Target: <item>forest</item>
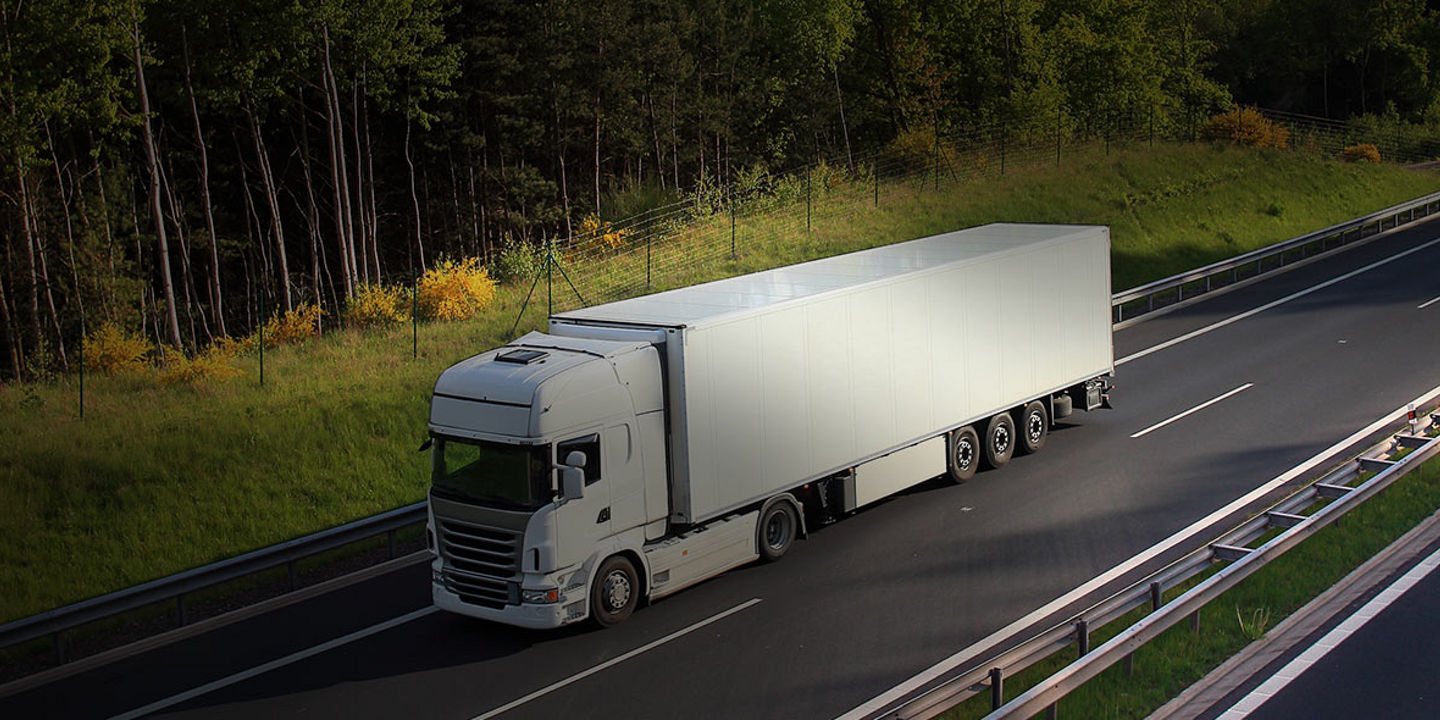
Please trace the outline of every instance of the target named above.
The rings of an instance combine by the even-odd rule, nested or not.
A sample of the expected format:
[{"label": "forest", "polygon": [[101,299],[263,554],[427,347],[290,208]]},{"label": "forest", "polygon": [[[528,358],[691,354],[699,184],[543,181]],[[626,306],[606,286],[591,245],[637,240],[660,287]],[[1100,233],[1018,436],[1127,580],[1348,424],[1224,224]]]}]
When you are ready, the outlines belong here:
[{"label": "forest", "polygon": [[309,304],[333,318],[363,288],[411,278],[446,257],[491,262],[508,248],[574,237],[581,229],[730,184],[738,173],[778,173],[824,161],[844,168],[869,150],[962,137],[967,128],[1001,126],[1017,131],[1062,117],[1077,134],[1102,127],[1119,113],[1146,112],[1168,128],[1182,128],[1239,104],[1336,119],[1369,116],[1414,126],[1440,127],[1440,0],[246,0],[7,0],[0,9],[0,225],[4,254],[0,277],[0,382],[29,381],[69,370],[86,330],[113,323],[183,353],[250,332],[268,315]]}]

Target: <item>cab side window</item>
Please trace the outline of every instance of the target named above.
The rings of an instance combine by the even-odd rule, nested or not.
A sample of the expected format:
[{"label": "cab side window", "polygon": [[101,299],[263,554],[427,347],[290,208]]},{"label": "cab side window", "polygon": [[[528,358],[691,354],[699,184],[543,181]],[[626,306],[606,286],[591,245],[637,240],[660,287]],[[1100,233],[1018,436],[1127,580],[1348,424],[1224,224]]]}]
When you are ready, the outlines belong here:
[{"label": "cab side window", "polygon": [[557,463],[563,464],[570,453],[577,450],[586,454],[586,464],[583,466],[586,486],[593,484],[601,479],[601,462],[600,439],[598,433],[557,443]]}]

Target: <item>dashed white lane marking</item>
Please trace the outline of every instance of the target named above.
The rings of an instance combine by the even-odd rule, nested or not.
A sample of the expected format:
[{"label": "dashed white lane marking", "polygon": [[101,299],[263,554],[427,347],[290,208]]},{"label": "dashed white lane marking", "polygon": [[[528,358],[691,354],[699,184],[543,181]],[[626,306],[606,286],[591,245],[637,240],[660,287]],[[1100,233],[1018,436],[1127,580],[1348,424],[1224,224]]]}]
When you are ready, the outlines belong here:
[{"label": "dashed white lane marking", "polygon": [[543,688],[511,702],[475,717],[473,720],[486,720],[611,667],[743,610],[761,602],[761,598],[753,598],[748,601],[677,631],[619,656]]},{"label": "dashed white lane marking", "polygon": [[1192,408],[1130,435],[1132,439],[1138,438],[1168,425],[1253,387],[1255,383],[1247,383],[1241,386]]},{"label": "dashed white lane marking", "polygon": [[1440,237],[1426,243],[1381,260],[1263,305],[1241,313],[1135,353],[1115,361],[1115,365],[1119,366],[1200,336],[1318,291],[1428,248],[1440,243]]},{"label": "dashed white lane marking", "polygon": [[1239,720],[1248,716],[1362,627],[1440,565],[1440,551],[1436,551],[1383,591],[1355,613],[1336,627],[1224,713],[1220,720]]},{"label": "dashed white lane marking", "polygon": [[289,655],[157,701],[116,716],[112,720],[128,720],[141,717],[288,665],[423,617],[437,611],[435,607],[430,606],[380,623]]},{"label": "dashed white lane marking", "polygon": [[1417,309],[1424,309],[1440,301],[1440,296],[1436,297],[1418,306]]}]

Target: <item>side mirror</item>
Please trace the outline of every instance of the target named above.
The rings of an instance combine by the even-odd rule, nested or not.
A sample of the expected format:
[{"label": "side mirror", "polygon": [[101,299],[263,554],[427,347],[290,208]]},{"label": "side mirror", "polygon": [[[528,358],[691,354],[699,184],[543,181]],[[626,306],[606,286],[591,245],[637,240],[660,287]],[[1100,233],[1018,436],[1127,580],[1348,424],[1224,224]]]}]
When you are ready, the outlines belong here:
[{"label": "side mirror", "polygon": [[563,494],[566,499],[579,499],[583,497],[585,480],[583,468],[587,460],[585,453],[577,450],[569,453],[560,467]]}]

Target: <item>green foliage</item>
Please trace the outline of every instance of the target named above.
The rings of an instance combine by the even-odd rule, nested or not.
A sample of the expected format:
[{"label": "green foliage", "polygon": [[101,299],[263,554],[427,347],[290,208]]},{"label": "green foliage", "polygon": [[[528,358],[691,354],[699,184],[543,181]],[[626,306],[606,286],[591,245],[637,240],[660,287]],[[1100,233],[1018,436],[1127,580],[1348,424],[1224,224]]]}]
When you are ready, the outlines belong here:
[{"label": "green foliage", "polygon": [[508,283],[531,280],[536,277],[544,261],[544,252],[534,244],[511,237],[506,237],[490,266],[490,273],[497,282]]}]

